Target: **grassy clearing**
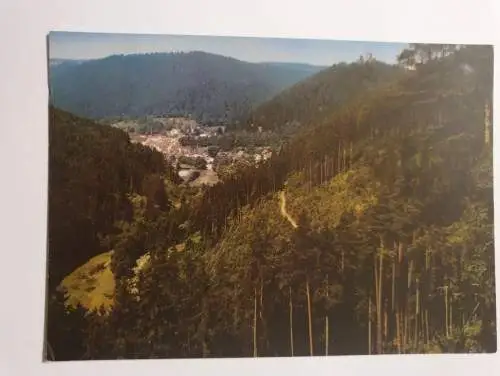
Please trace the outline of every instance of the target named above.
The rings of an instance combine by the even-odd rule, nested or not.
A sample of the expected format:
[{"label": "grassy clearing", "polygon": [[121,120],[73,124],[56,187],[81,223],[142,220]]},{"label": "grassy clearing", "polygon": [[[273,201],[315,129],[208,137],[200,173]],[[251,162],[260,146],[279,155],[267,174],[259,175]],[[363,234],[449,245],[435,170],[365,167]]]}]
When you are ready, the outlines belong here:
[{"label": "grassy clearing", "polygon": [[96,310],[102,307],[107,311],[112,307],[115,285],[115,280],[110,268],[111,259],[113,251],[108,252],[97,255],[65,277],[60,286],[67,296],[66,305],[75,307],[79,303],[86,309],[90,311]]}]

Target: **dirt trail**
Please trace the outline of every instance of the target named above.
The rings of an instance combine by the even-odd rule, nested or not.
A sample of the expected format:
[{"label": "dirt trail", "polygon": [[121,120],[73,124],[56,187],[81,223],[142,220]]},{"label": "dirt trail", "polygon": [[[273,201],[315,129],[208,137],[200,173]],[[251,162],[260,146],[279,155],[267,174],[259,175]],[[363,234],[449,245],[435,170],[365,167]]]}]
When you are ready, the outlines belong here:
[{"label": "dirt trail", "polygon": [[280,207],[281,215],[288,220],[288,221],[294,228],[298,228],[298,226],[294,219],[293,219],[287,211],[286,208],[286,198],[285,193],[284,191],[280,191]]}]

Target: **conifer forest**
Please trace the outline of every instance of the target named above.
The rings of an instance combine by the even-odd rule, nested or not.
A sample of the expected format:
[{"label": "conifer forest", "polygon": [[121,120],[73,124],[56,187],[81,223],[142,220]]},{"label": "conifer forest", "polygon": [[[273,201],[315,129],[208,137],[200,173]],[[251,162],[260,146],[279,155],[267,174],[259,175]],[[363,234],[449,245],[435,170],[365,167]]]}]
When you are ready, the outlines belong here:
[{"label": "conifer forest", "polygon": [[[206,53],[154,54],[78,62],[66,62],[50,65],[49,145],[48,258],[45,354],[46,360],[265,357],[496,352],[496,316],[493,199],[493,47],[481,45],[407,44],[393,65],[370,56],[322,67],[246,63]],[[184,132],[179,150],[197,150],[198,154],[177,156],[143,140],[174,142],[174,132]],[[183,131],[171,119],[197,125],[201,130]],[[163,92],[162,79],[170,74],[176,86]],[[256,155],[262,150],[264,157],[238,159],[240,155]],[[217,175],[217,182],[203,183],[203,179]]]}]

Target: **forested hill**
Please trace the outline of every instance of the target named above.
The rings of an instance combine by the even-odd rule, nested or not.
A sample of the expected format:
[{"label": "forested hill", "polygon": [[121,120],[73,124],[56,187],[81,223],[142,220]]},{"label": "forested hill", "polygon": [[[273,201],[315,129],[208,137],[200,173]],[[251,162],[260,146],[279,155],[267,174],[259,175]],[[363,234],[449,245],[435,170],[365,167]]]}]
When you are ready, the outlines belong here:
[{"label": "forested hill", "polygon": [[344,104],[348,103],[361,94],[384,85],[388,85],[396,80],[403,74],[403,70],[399,67],[374,60],[367,62],[360,60],[353,63],[340,63],[325,69],[283,91],[273,98],[257,107],[249,116],[248,123],[254,127],[261,126],[265,129],[277,129],[291,123],[313,123],[336,111]]},{"label": "forested hill", "polygon": [[[485,46],[469,46],[456,50],[433,51],[426,45],[416,45],[403,56],[417,57],[416,70],[406,71],[390,85],[366,93],[309,123],[276,155],[258,167],[246,168],[202,192],[201,196],[151,217],[136,210],[126,227],[112,236],[113,254],[112,269],[117,281],[112,309],[107,315],[90,314],[84,319],[79,312],[55,315],[50,339],[57,360],[77,355],[84,359],[279,356],[404,353],[496,352],[496,311],[493,227],[492,125],[493,49]],[[134,280],[134,293],[127,287],[138,257],[147,250],[150,261]],[[71,348],[64,346],[65,340],[78,342]],[[312,109],[307,118],[315,119]],[[181,252],[175,245],[183,243]],[[77,337],[76,324],[82,334]]]},{"label": "forested hill", "polygon": [[73,62],[63,62],[50,67],[50,88],[52,104],[57,107],[85,117],[96,118],[127,115],[132,116],[174,114],[186,115],[191,114],[199,120],[236,120],[245,115],[255,106],[263,102],[287,87],[319,71],[321,67],[297,64],[257,64],[240,61],[232,58],[200,52],[188,53],[161,53],[137,55],[113,56],[102,59],[81,62],[77,64]]},{"label": "forested hill", "polygon": [[113,233],[116,222],[130,218],[132,210],[129,197],[133,193],[143,194],[166,210],[169,204],[164,191],[163,178],[176,182],[176,177],[170,167],[165,165],[162,154],[139,144],[132,144],[125,132],[115,128],[99,125],[91,121],[51,107],[49,111],[49,181],[48,232],[49,274],[50,287],[54,288],[66,274],[92,257],[107,249],[102,246],[101,237]]}]

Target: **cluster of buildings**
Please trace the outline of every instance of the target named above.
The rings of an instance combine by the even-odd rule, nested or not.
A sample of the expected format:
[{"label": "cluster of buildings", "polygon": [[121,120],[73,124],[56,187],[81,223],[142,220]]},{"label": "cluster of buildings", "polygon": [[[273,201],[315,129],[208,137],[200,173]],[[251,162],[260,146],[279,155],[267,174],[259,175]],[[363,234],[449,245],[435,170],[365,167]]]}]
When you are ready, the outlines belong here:
[{"label": "cluster of buildings", "polygon": [[183,138],[188,137],[194,140],[212,137],[222,134],[226,131],[225,127],[221,125],[211,126],[201,126],[194,120],[183,118],[159,118],[154,121],[160,121],[166,126],[162,132],[150,133],[145,132],[141,133],[133,132],[130,135],[132,142],[137,142],[155,149],[164,154],[167,159],[180,167],[179,176],[185,180],[191,179],[195,170],[201,169],[192,165],[187,165],[185,161],[190,160],[194,161],[204,159],[206,168],[201,172],[202,178],[206,175],[211,177],[209,181],[217,181],[212,175],[216,175],[218,166],[223,166],[234,163],[238,161],[244,161],[250,163],[258,163],[266,160],[270,158],[272,154],[271,149],[266,147],[254,148],[251,152],[243,147],[239,147],[230,151],[220,151],[215,155],[209,152],[210,147],[199,146],[195,143],[191,145],[186,145],[180,141]]}]

